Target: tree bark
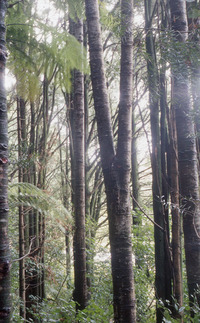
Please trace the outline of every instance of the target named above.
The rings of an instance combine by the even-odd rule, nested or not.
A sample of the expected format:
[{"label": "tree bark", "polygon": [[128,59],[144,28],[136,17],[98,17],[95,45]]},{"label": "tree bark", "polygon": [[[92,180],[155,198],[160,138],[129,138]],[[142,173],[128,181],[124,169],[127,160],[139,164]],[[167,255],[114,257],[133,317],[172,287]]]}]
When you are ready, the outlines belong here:
[{"label": "tree bark", "polygon": [[[167,304],[166,300],[171,301],[171,285],[170,268],[169,245],[168,228],[163,207],[162,200],[163,191],[162,182],[161,157],[161,148],[160,141],[161,135],[159,115],[159,88],[158,70],[153,35],[151,28],[152,26],[152,1],[145,0],[145,16],[146,38],[146,50],[148,55],[147,68],[149,92],[150,116],[152,143],[152,152],[151,156],[152,172],[152,182],[153,202],[154,222],[163,228],[163,232],[156,224],[154,227],[155,255],[155,265],[156,271],[155,282],[156,296],[157,300],[161,300],[166,306]],[[158,304],[157,309],[157,323],[162,322],[163,318],[163,310]]]},{"label": "tree bark", "polygon": [[109,223],[109,234],[111,250],[111,258],[113,285],[114,301],[114,319],[116,323],[123,322],[131,323],[136,322],[136,312],[134,286],[131,237],[131,223],[129,185],[130,177],[131,143],[131,117],[132,95],[132,31],[133,5],[132,1],[122,0],[121,5],[121,57],[120,90],[119,117],[117,152],[115,154],[111,122],[105,76],[104,74],[103,53],[99,21],[98,0],[86,0],[86,15],[88,28],[90,59],[91,74],[95,109],[100,147],[101,159],[107,198],[107,204]]},{"label": "tree bark", "polygon": [[[26,308],[25,304],[26,300],[25,277],[25,260],[23,257],[25,254],[25,223],[24,208],[23,206],[19,206],[18,211],[19,209],[19,258],[23,258],[19,261],[19,285],[20,307],[20,315],[24,320],[26,317]],[[17,128],[18,136],[18,159],[21,163],[22,157],[22,134],[21,127],[22,129],[21,114],[20,104],[20,100],[18,97],[17,102],[17,122],[18,130]],[[18,183],[23,182],[23,169],[21,165],[19,165],[18,178]],[[20,190],[19,188],[19,192],[20,194]]]},{"label": "tree bark", "polygon": [[[75,220],[74,243],[74,275],[75,279],[74,283],[75,287],[73,295],[76,303],[76,310],[83,310],[87,305],[87,299],[88,297],[87,292],[86,269],[86,263],[85,220],[85,127],[84,123],[85,119],[84,112],[84,76],[81,71],[75,70],[73,80],[73,128],[72,126],[74,165],[74,208]],[[72,21],[70,23],[72,26],[73,34],[80,43],[83,44],[83,21],[77,18],[76,22]]]},{"label": "tree bark", "polygon": [[7,117],[6,97],[5,84],[5,69],[6,59],[5,34],[6,30],[5,23],[5,18],[7,6],[7,1],[2,0],[0,3],[0,179],[0,221],[1,225],[0,226],[0,322],[5,323],[10,322],[11,303],[10,294],[10,277],[9,273],[11,264],[10,263],[10,256],[8,236],[8,200],[7,191],[8,175],[7,171],[8,163],[8,140]]},{"label": "tree bark", "polygon": [[169,149],[170,157],[170,186],[171,204],[172,226],[172,246],[173,268],[173,293],[174,297],[178,304],[179,308],[182,307],[183,303],[182,275],[181,256],[181,221],[179,203],[179,182],[178,161],[178,157],[177,138],[175,118],[175,112],[172,106],[170,116],[169,125],[170,145]]},{"label": "tree bark", "polygon": [[[199,186],[197,160],[197,156],[195,135],[190,98],[188,74],[185,58],[179,54],[179,61],[177,65],[172,62],[173,86],[172,104],[175,110],[178,146],[178,157],[180,184],[180,189],[181,211],[183,218],[183,224],[186,264],[187,277],[189,296],[191,303],[194,301],[194,296],[196,295],[200,305],[200,300],[198,294],[195,293],[200,285],[200,227],[199,204]],[[182,0],[172,1],[170,1],[171,15],[171,21],[175,44],[183,44],[186,42],[188,34],[188,29],[186,13],[186,2]]]},{"label": "tree bark", "polygon": [[[200,94],[199,90],[200,86],[200,67],[197,61],[191,61],[190,69],[191,73],[191,89],[193,105],[194,117],[195,129],[197,145],[198,168],[199,170],[200,160],[200,108],[199,110],[200,102]],[[197,51],[198,52],[200,48],[199,31],[200,23],[199,17],[195,16],[193,17],[187,17],[188,21],[189,41],[191,43],[193,43],[192,46],[195,46]],[[191,6],[194,6],[194,3],[188,3],[187,1],[187,13],[190,13]],[[200,9],[200,5],[199,1],[195,1],[195,9],[199,10]],[[199,175],[200,177],[200,173],[199,171]]]},{"label": "tree bark", "polygon": [[137,206],[135,202],[136,200],[138,203],[139,197],[139,188],[138,173],[138,169],[137,150],[137,139],[135,133],[136,130],[135,113],[134,109],[132,109],[132,133],[131,152],[131,171],[132,191],[132,196],[133,194],[132,202],[132,206],[135,213],[133,217],[133,224],[138,224],[141,222],[139,218],[137,217],[139,216],[137,213]]}]

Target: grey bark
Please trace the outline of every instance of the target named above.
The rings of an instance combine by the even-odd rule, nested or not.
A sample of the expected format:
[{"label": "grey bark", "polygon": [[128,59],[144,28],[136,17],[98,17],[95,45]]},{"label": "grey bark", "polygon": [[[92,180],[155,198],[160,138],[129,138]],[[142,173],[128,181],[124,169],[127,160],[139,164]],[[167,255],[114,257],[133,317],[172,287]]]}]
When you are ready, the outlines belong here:
[{"label": "grey bark", "polygon": [[133,5],[132,1],[122,0],[121,5],[122,28],[121,33],[121,60],[119,118],[117,152],[115,153],[108,99],[104,70],[103,53],[99,20],[98,4],[98,0],[86,0],[86,15],[88,28],[90,59],[91,74],[95,109],[100,147],[101,159],[107,199],[107,204],[109,223],[109,234],[111,250],[111,257],[114,299],[114,318],[116,323],[121,322],[131,323],[136,322],[136,313],[132,256],[131,231],[130,197],[129,194],[130,169],[131,147],[131,117],[132,95],[132,23]]},{"label": "grey bark", "polygon": [[[181,57],[180,52],[178,53],[179,63],[175,65],[172,61],[173,85],[172,103],[175,111],[178,146],[178,159],[180,183],[180,189],[181,211],[183,219],[184,243],[185,247],[186,265],[188,289],[189,293],[189,298],[192,304],[197,290],[200,285],[200,232],[199,187],[197,160],[196,144],[194,126],[192,115],[192,108],[190,98],[189,82],[188,77],[188,72],[184,56]],[[186,2],[182,0],[172,1],[170,1],[171,15],[171,21],[175,44],[183,44],[186,42],[188,35],[188,29],[186,11]],[[200,303],[198,295],[197,296],[198,302]]]},{"label": "grey bark", "polygon": [[[73,78],[73,127],[72,127],[74,167],[73,173],[74,179],[74,208],[75,220],[74,243],[74,268],[75,286],[73,296],[76,303],[76,310],[83,310],[87,305],[87,301],[88,295],[87,291],[86,270],[86,244],[85,237],[86,239],[85,226],[85,132],[84,99],[84,76],[82,72],[74,69]],[[78,17],[75,21],[70,21],[72,32],[78,41],[83,45],[83,22]]]},{"label": "grey bark", "polygon": [[[153,202],[154,222],[164,229],[161,231],[156,224],[154,227],[155,255],[155,269],[156,267],[155,284],[156,296],[157,300],[161,300],[167,307],[167,300],[170,301],[171,297],[171,285],[170,268],[169,245],[168,229],[164,209],[162,203],[163,188],[162,181],[161,154],[161,149],[160,140],[161,136],[160,123],[159,95],[164,93],[159,93],[160,86],[159,85],[158,68],[153,34],[152,29],[152,24],[153,16],[152,9],[153,3],[150,1],[144,0],[145,8],[145,17],[146,39],[146,50],[148,55],[147,68],[148,78],[149,94],[150,116],[152,143],[151,165],[152,163],[152,180]],[[162,322],[163,318],[163,310],[157,303],[157,322]],[[161,124],[163,127],[163,122]]]}]

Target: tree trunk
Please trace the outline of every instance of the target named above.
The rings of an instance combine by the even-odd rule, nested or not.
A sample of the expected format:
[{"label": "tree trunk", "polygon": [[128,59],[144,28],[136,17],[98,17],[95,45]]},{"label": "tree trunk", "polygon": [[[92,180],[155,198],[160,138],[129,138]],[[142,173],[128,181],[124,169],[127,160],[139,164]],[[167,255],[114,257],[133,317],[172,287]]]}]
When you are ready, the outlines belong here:
[{"label": "tree trunk", "polygon": [[179,309],[183,304],[182,276],[181,257],[181,223],[179,203],[179,183],[178,162],[178,158],[177,139],[175,119],[175,112],[172,106],[169,123],[170,147],[169,149],[170,157],[170,186],[171,204],[172,226],[172,246],[173,268],[173,293],[174,297],[178,304]]},{"label": "tree trunk", "polygon": [[[30,210],[28,214],[29,216],[29,236],[30,260],[27,264],[27,272],[26,295],[26,306],[27,308],[26,319],[29,319],[37,321],[38,320],[34,313],[37,313],[37,303],[45,297],[45,281],[44,258],[45,229],[45,219],[44,215],[35,210]],[[30,161],[28,179],[29,183],[36,185],[41,189],[45,189],[46,170],[47,158],[47,139],[49,127],[48,121],[49,105],[49,99],[48,95],[49,83],[45,73],[43,83],[43,99],[41,107],[41,117],[42,119],[41,136],[38,142],[35,137],[37,135],[37,131],[35,131],[35,110],[34,103],[30,102],[31,114],[30,145],[29,146],[29,163]],[[36,178],[36,172],[35,165],[31,162],[31,155],[37,152],[40,166],[38,170],[38,178]],[[38,267],[38,263],[40,263],[41,267]]]},{"label": "tree trunk", "polygon": [[[59,147],[60,161],[61,182],[62,199],[64,207],[68,210],[70,210],[70,193],[69,176],[70,178],[69,170],[69,166],[70,162],[69,157],[69,132],[67,120],[67,114],[66,116],[66,120],[65,125],[66,133],[65,131],[66,137],[65,145],[64,147],[65,153],[63,159],[63,148],[61,144],[61,129],[59,129],[61,120],[59,119],[58,121],[59,139],[59,143],[60,149]],[[71,281],[70,280],[71,266],[70,240],[70,229],[66,228],[65,242],[66,250],[66,270],[67,282]]]},{"label": "tree trunk", "polygon": [[141,222],[138,214],[137,213],[137,206],[135,202],[135,201],[138,202],[139,196],[139,190],[138,171],[137,151],[137,139],[135,134],[136,130],[135,113],[134,109],[132,109],[132,133],[131,152],[131,171],[132,191],[132,196],[133,194],[132,203],[133,209],[135,213],[134,212],[133,220],[133,224],[138,224]]},{"label": "tree trunk", "polygon": [[7,5],[7,1],[2,0],[0,3],[0,68],[1,66],[0,75],[0,172],[1,176],[0,187],[0,251],[0,322],[5,323],[10,322],[11,303],[10,294],[10,274],[9,276],[10,268],[10,256],[8,236],[8,206],[7,185],[8,181],[7,177],[8,157],[8,141],[7,118],[6,96],[5,85],[5,69],[6,59],[5,34],[6,29],[5,26],[5,18]]},{"label": "tree trunk", "polygon": [[[18,211],[19,209],[19,258],[23,258],[19,261],[19,285],[20,307],[20,315],[24,320],[26,317],[26,308],[25,304],[26,300],[25,277],[25,260],[23,257],[25,254],[25,223],[24,208],[23,206],[19,206]],[[18,134],[18,159],[21,163],[22,157],[22,144],[21,117],[20,100],[18,97],[17,102],[17,124],[18,130],[17,128]],[[18,178],[18,183],[23,182],[23,170],[21,165],[19,165]],[[19,188],[19,192],[20,194],[20,190]]]},{"label": "tree trunk", "polygon": [[119,122],[117,152],[115,155],[112,129],[104,71],[102,42],[99,21],[98,0],[86,0],[86,14],[88,29],[91,73],[95,110],[96,115],[102,166],[106,191],[109,223],[109,234],[111,250],[111,258],[113,285],[114,301],[114,318],[116,323],[122,322],[131,323],[136,322],[136,315],[132,255],[131,232],[130,197],[129,193],[131,146],[131,117],[132,95],[132,23],[133,5],[132,1],[122,0],[121,5],[122,28],[121,51],[120,95],[119,114]]},{"label": "tree trunk", "polygon": [[[199,204],[199,186],[197,160],[197,156],[195,135],[190,98],[188,74],[185,58],[178,53],[178,64],[172,63],[173,84],[172,91],[172,103],[175,110],[177,132],[178,148],[178,158],[180,182],[180,190],[181,210],[183,217],[183,225],[185,249],[186,263],[187,278],[189,294],[189,298],[192,304],[196,292],[200,285],[200,227]],[[174,40],[177,44],[181,44],[185,43],[187,39],[188,31],[186,12],[186,3],[182,0],[172,1],[170,1],[172,30],[174,31]],[[200,304],[199,294],[196,294],[199,304]]]},{"label": "tree trunk", "polygon": [[[164,304],[167,305],[166,300],[170,301],[171,297],[171,282],[170,271],[169,242],[167,222],[165,219],[165,215],[162,203],[163,188],[162,185],[161,160],[161,151],[160,140],[161,136],[159,114],[159,96],[158,91],[159,87],[158,76],[158,71],[153,35],[151,28],[152,26],[152,2],[145,0],[146,49],[148,56],[147,67],[149,91],[150,115],[152,142],[152,152],[151,156],[152,170],[152,178],[153,204],[154,222],[164,229],[162,231],[156,224],[154,227],[155,253],[155,261],[156,275],[155,279],[156,299],[161,299]],[[157,306],[157,322],[160,323],[163,319],[163,309],[159,306]]]},{"label": "tree trunk", "polygon": [[[193,61],[195,62],[191,62],[190,68],[191,74],[191,90],[193,102],[194,118],[197,146],[198,168],[199,170],[200,164],[200,108],[199,110],[200,102],[200,94],[199,90],[200,86],[200,67],[198,61]],[[196,47],[196,50],[199,51],[200,47],[199,33],[200,23],[199,16],[198,18],[195,14],[194,17],[188,17],[189,40],[189,42],[192,42],[194,47]],[[187,12],[190,13],[190,9],[191,5],[193,8],[194,4],[194,3],[188,3],[187,1]],[[195,1],[195,9],[198,10],[200,9],[200,5],[199,0]],[[200,170],[199,172],[199,177],[200,175]]]},{"label": "tree trunk", "polygon": [[[87,305],[87,297],[86,264],[86,253],[85,230],[85,141],[84,108],[84,76],[82,72],[76,70],[74,71],[73,86],[73,130],[72,134],[73,138],[74,167],[74,205],[75,221],[74,244],[74,281],[75,287],[73,296],[76,303],[76,310],[83,310]],[[70,22],[74,35],[79,42],[83,45],[83,21],[77,18],[76,22]]]}]

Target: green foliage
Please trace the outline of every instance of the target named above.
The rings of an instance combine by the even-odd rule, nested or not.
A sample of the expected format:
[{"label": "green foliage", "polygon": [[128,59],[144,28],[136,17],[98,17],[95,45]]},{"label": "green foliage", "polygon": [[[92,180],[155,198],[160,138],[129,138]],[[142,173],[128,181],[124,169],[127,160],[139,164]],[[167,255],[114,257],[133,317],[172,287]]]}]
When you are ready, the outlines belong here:
[{"label": "green foliage", "polygon": [[69,0],[67,1],[68,3],[70,17],[74,20],[76,20],[77,17],[80,18],[84,17],[84,1],[82,0]]},{"label": "green foliage", "polygon": [[8,11],[7,22],[7,45],[9,52],[8,62],[8,66],[12,71],[16,78],[18,82],[17,86],[18,88],[18,94],[26,99],[29,97],[32,102],[33,102],[39,91],[38,69],[37,60],[37,52],[35,34],[33,26],[34,24],[34,19],[31,13],[32,6],[31,2],[23,5],[19,4]]},{"label": "green foliage", "polygon": [[[87,308],[83,311],[83,315],[82,322],[98,322],[107,323],[112,318],[113,314],[112,300],[113,298],[112,288],[111,267],[109,260],[101,261],[96,260],[94,264],[93,278],[92,282],[91,293],[91,299]],[[105,253],[108,250],[104,250]],[[82,315],[80,311],[80,316]],[[85,313],[85,318],[83,317]]]},{"label": "green foliage", "polygon": [[[113,318],[112,295],[112,288],[110,268],[110,262],[106,261],[96,263],[94,275],[96,279],[94,279],[91,292],[92,292],[92,296],[89,302],[88,306],[84,311],[80,311],[76,317],[76,308],[75,303],[72,298],[73,287],[68,279],[63,280],[63,276],[60,271],[60,279],[62,275],[62,279],[58,280],[59,284],[54,283],[53,287],[48,287],[47,292],[47,298],[42,303],[38,303],[37,314],[33,311],[35,318],[44,322],[56,322],[73,323],[77,322],[84,323],[94,323],[98,322],[107,323]],[[18,318],[17,313],[13,314],[15,318],[14,322],[21,322]]]},{"label": "green foliage", "polygon": [[[15,76],[17,80],[17,85],[18,95],[22,96],[25,99],[29,98],[32,103],[36,99],[40,92],[41,73],[44,73],[49,81],[55,75],[59,85],[69,92],[71,83],[71,71],[75,68],[86,73],[88,72],[88,68],[85,49],[83,49],[81,45],[73,36],[68,34],[66,30],[59,29],[57,26],[42,22],[40,17],[30,12],[30,17],[24,9],[23,5],[19,5],[17,9],[9,12],[7,23],[7,44],[9,52],[8,66]],[[29,9],[30,10],[34,10],[33,8]]]},{"label": "green foliage", "polygon": [[57,224],[64,234],[65,233],[65,229],[68,225],[72,223],[72,218],[68,211],[63,205],[61,201],[54,199],[51,195],[44,191],[29,183],[18,183],[16,184],[10,184],[8,192],[9,204],[10,208],[13,208],[17,206],[22,205],[33,208],[45,215],[52,216],[52,219],[56,220]]},{"label": "green foliage", "polygon": [[200,15],[200,12],[199,5],[200,4],[196,3],[196,1],[194,1],[188,5],[187,12],[189,18],[194,19],[198,19]]},{"label": "green foliage", "polygon": [[79,18],[83,18],[84,16],[84,1],[82,0],[51,0],[51,2],[54,6],[56,8],[61,10],[65,13],[66,13],[68,8],[69,16],[74,20],[76,20],[77,16]]},{"label": "green foliage", "polygon": [[[175,309],[180,313],[182,317],[184,322],[187,322],[196,323],[200,322],[200,308],[197,301],[196,297],[194,297],[194,302],[192,307],[190,306],[189,305],[188,293],[185,293],[184,296],[184,304],[180,309],[178,305],[178,304],[175,303]],[[164,317],[163,322],[168,323],[176,323],[180,322],[180,319],[173,318],[173,314],[169,308],[165,307],[163,303],[160,300],[159,305],[159,307],[163,309],[164,315]],[[193,315],[191,315],[191,310],[193,311]]]},{"label": "green foliage", "polygon": [[200,62],[200,57],[199,46],[197,42],[195,42],[193,38],[194,34],[190,35],[189,39],[185,42],[178,41],[174,37],[175,35],[173,31],[164,30],[160,35],[157,45],[161,50],[162,54],[160,62],[159,62],[161,67],[163,63],[169,63],[173,69],[174,75],[180,79],[185,77],[199,66]]},{"label": "green foliage", "polygon": [[[63,33],[61,34],[56,34],[52,41],[51,46],[49,53],[49,59],[47,58],[46,64],[49,65],[49,62],[54,61],[58,69],[56,76],[60,86],[64,88],[69,93],[71,89],[71,72],[74,68],[80,70],[85,73],[88,73],[88,68],[86,58],[86,51],[82,47],[78,41],[70,34]],[[50,49],[46,47],[47,51]]]},{"label": "green foliage", "polygon": [[133,225],[133,247],[135,258],[135,266],[134,270],[135,282],[135,288],[137,303],[137,315],[139,322],[150,322],[151,318],[155,320],[153,307],[155,303],[154,286],[154,278],[155,273],[154,266],[154,252],[153,233],[153,227],[151,223],[146,219],[144,219],[144,215],[138,210],[135,211],[137,218],[137,224]]},{"label": "green foliage", "polygon": [[104,29],[108,29],[110,31],[115,35],[118,37],[120,37],[120,32],[121,28],[120,21],[120,8],[119,4],[115,9],[115,10],[110,11],[107,7],[107,5],[105,2],[101,2],[100,5],[100,17],[102,25]]}]

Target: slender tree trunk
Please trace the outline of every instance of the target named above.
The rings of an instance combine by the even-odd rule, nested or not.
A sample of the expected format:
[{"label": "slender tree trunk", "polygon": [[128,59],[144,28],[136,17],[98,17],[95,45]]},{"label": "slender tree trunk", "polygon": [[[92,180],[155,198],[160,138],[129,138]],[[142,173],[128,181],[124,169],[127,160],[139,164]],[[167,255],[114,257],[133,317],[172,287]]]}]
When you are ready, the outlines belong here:
[{"label": "slender tree trunk", "polygon": [[133,5],[132,1],[122,0],[121,4],[122,30],[120,88],[119,121],[118,138],[117,153],[115,154],[112,129],[104,71],[103,58],[103,53],[99,20],[98,1],[94,0],[86,0],[86,14],[88,29],[91,73],[95,108],[97,123],[102,165],[106,191],[109,222],[109,234],[111,249],[111,257],[114,300],[114,318],[116,323],[122,322],[131,323],[136,322],[136,315],[132,255],[131,232],[131,223],[129,186],[130,176],[131,144],[131,117],[132,95],[132,23]]},{"label": "slender tree trunk", "polygon": [[137,139],[135,134],[136,130],[135,113],[134,109],[132,109],[132,133],[131,152],[131,170],[132,190],[132,194],[133,196],[132,201],[133,209],[135,212],[133,219],[133,224],[138,224],[140,223],[140,219],[138,219],[137,210],[137,206],[135,202],[136,200],[138,203],[139,195],[139,188],[138,173],[138,169],[137,150]]},{"label": "slender tree trunk", "polygon": [[[170,187],[171,204],[172,226],[172,263],[173,267],[172,271],[173,285],[173,292],[172,294],[176,302],[176,306],[172,303],[172,311],[174,316],[182,321],[181,313],[179,311],[183,304],[182,276],[181,259],[181,222],[179,208],[179,185],[178,162],[177,139],[175,120],[175,113],[172,105],[170,112],[168,110],[166,92],[166,82],[165,78],[166,68],[166,64],[163,59],[160,74],[160,94],[161,116],[161,150],[162,182],[162,190],[165,201],[165,205],[168,205],[168,199],[169,189]],[[169,4],[167,0],[161,3],[162,13],[161,27],[166,30],[168,26],[167,12]],[[166,124],[166,117],[168,117],[169,145],[168,140]],[[166,207],[165,216],[166,222],[168,218],[168,207]],[[161,58],[163,55],[163,49],[161,44]],[[168,242],[170,238],[168,233]],[[167,158],[165,157],[167,152]]]},{"label": "slender tree trunk", "polygon": [[[171,301],[171,279],[169,269],[170,271],[169,243],[168,228],[168,224],[165,218],[165,215],[161,199],[163,194],[162,189],[162,180],[161,157],[160,135],[161,133],[160,129],[159,110],[159,92],[158,71],[153,35],[151,28],[152,26],[152,2],[145,0],[145,11],[146,33],[146,48],[148,56],[147,67],[149,91],[150,113],[150,117],[152,141],[152,153],[151,157],[152,169],[152,173],[153,209],[155,223],[162,227],[163,231],[156,225],[154,227],[155,253],[155,259],[156,275],[155,279],[156,297],[159,301],[160,298],[166,306],[167,304],[166,300]],[[163,309],[159,306],[157,306],[157,323],[163,322]]]},{"label": "slender tree trunk", "polygon": [[[191,63],[190,67],[191,73],[191,88],[193,103],[194,117],[195,129],[197,145],[197,153],[198,161],[199,177],[200,175],[200,108],[199,110],[200,102],[200,90],[199,92],[200,84],[200,67],[198,61]],[[200,24],[200,22],[199,17],[188,17],[189,40],[189,41],[193,43],[195,47],[198,52],[200,48],[199,32]],[[200,10],[200,4],[199,0],[197,0],[196,2],[195,0],[196,10]],[[187,10],[189,10],[190,6],[195,4],[192,3],[188,3],[187,1]]]},{"label": "slender tree trunk", "polygon": [[[33,311],[36,309],[33,309],[37,302],[33,297],[39,297],[39,292],[38,269],[36,264],[37,254],[36,250],[38,246],[38,232],[37,228],[38,222],[38,212],[32,209],[26,212],[28,219],[26,219],[25,227],[28,229],[28,244],[27,249],[30,249],[31,254],[26,264],[26,287],[25,285],[26,291],[26,320],[30,320],[29,319],[37,321],[34,316]],[[30,140],[29,149],[27,152],[27,158],[29,162],[29,167],[26,168],[26,178],[24,178],[24,182],[28,182],[36,186],[36,176],[35,172],[36,172],[34,163],[33,165],[31,159],[35,151],[35,134],[34,130],[35,124],[35,117],[34,104],[31,103],[31,119]],[[26,149],[28,146],[27,139],[27,135],[25,135],[26,145]],[[25,124],[25,114],[23,114],[23,119]]]},{"label": "slender tree trunk", "polygon": [[[70,209],[70,170],[69,172],[70,162],[69,160],[70,156],[70,143],[69,128],[67,123],[66,128],[66,138],[67,136],[66,143],[66,153],[65,172],[65,183],[66,187],[64,201],[64,205],[69,211]],[[66,236],[65,240],[66,244],[66,270],[69,281],[70,281],[71,277],[71,260],[70,241],[70,229],[66,229]]]},{"label": "slender tree trunk", "polygon": [[200,179],[200,108],[199,110],[200,102],[200,90],[199,92],[200,84],[200,67],[198,66],[193,66],[192,75],[192,88],[193,106],[195,119],[194,117],[195,127],[195,128],[197,147],[197,155],[198,161],[199,177]]},{"label": "slender tree trunk", "polygon": [[[49,131],[49,112],[50,108],[49,99],[49,87],[50,83],[45,72],[43,83],[43,92],[42,115],[42,123],[43,121],[42,130],[42,136],[40,142],[39,149],[38,147],[39,153],[39,159],[41,167],[38,173],[38,179],[37,186],[42,189],[45,189],[46,184],[47,154],[47,142]],[[37,276],[37,285],[39,286],[38,295],[42,301],[45,297],[45,271],[44,267],[45,261],[45,253],[44,249],[45,243],[45,217],[43,214],[39,213],[38,217],[38,221],[33,222],[35,235],[38,237],[38,243],[39,247],[38,254],[38,260],[42,265],[40,271]]]},{"label": "slender tree trunk", "polygon": [[0,184],[0,247],[0,322],[5,323],[10,322],[11,303],[10,294],[10,256],[8,236],[8,205],[7,186],[8,178],[7,180],[8,154],[8,141],[7,118],[6,96],[5,85],[5,69],[6,59],[5,34],[6,29],[5,24],[5,18],[7,5],[7,1],[2,0],[0,3],[0,173],[1,177]]},{"label": "slender tree trunk", "polygon": [[[74,167],[74,205],[75,221],[74,244],[74,274],[75,280],[74,299],[76,303],[76,310],[83,310],[87,305],[87,297],[86,264],[86,253],[85,230],[85,127],[84,123],[85,119],[84,114],[84,76],[82,72],[76,70],[74,71],[73,86],[73,130],[72,134],[73,138]],[[77,40],[83,45],[83,21],[77,18],[76,22],[71,21],[72,29]]]},{"label": "slender tree trunk", "polygon": [[[161,41],[160,51],[161,57],[161,65],[159,73],[160,107],[160,147],[161,159],[162,193],[162,197],[164,200],[164,205],[163,212],[164,216],[165,234],[165,271],[166,289],[165,296],[168,301],[170,301],[173,311],[174,309],[173,304],[172,293],[172,281],[173,275],[172,262],[172,258],[170,248],[170,239],[169,216],[168,200],[169,198],[169,187],[168,176],[170,155],[169,154],[169,138],[167,124],[167,113],[168,107],[167,100],[166,77],[166,63],[163,57],[162,39]],[[160,25],[158,24],[158,29],[161,25],[161,30],[167,30],[169,24],[168,19],[168,10],[169,12],[168,4],[168,0],[158,2],[158,15],[159,13],[159,8],[161,11],[161,18]]]},{"label": "slender tree trunk", "polygon": [[[19,294],[21,303],[20,304],[20,315],[24,320],[26,317],[26,308],[25,304],[26,300],[25,279],[25,260],[23,257],[25,254],[25,221],[24,210],[23,206],[19,206],[19,254],[19,258],[23,258],[19,261]],[[18,158],[21,163],[22,157],[22,141],[21,124],[20,101],[21,100],[17,99],[17,113],[18,135]],[[18,181],[19,183],[24,181],[23,180],[23,170],[21,166],[19,164]],[[20,194],[20,190],[19,188],[19,192]]]},{"label": "slender tree trunk", "polygon": [[172,246],[173,268],[173,293],[174,297],[178,304],[179,308],[182,307],[183,303],[182,277],[181,256],[181,223],[179,203],[179,183],[178,162],[178,158],[177,139],[175,119],[175,112],[172,106],[169,123],[170,147],[169,149],[170,157],[170,189],[171,201],[172,207],[171,205],[172,223]]},{"label": "slender tree trunk", "polygon": [[[116,180],[113,187],[114,191],[108,199],[109,207],[114,203],[109,219],[109,226],[111,249],[112,272],[113,276],[114,305],[115,322],[136,322],[136,312],[132,257],[131,234],[131,226],[132,220],[130,212],[130,193],[129,189],[131,162],[131,146],[132,126],[131,122],[132,106],[132,90],[133,68],[133,37],[132,33],[133,23],[133,1],[127,0],[121,0],[121,56],[120,79],[120,92],[118,132],[118,138],[116,156],[113,165],[113,174]],[[124,263],[122,265],[122,259],[124,259]],[[129,310],[126,309],[129,305]],[[119,279],[120,275],[122,280]]]},{"label": "slender tree trunk", "polygon": [[[62,199],[64,207],[68,210],[70,210],[70,202],[69,204],[70,197],[69,176],[69,131],[68,127],[67,122],[67,120],[65,124],[66,130],[66,140],[64,150],[65,148],[65,156],[63,159],[63,147],[61,144],[61,133],[59,129],[61,120],[60,119],[58,123],[59,139],[59,143],[60,149],[59,147],[60,161],[61,182]],[[67,227],[66,230],[66,235],[65,239],[66,247],[66,274],[69,282],[70,278],[70,249],[70,231]]]},{"label": "slender tree trunk", "polygon": [[[188,284],[189,298],[192,304],[196,292],[200,285],[200,232],[199,199],[199,186],[197,160],[197,156],[195,135],[190,98],[188,75],[185,59],[180,53],[177,53],[179,60],[178,64],[172,63],[173,82],[172,103],[175,110],[178,146],[178,158],[180,182],[180,188],[181,210],[183,218],[183,225],[185,249],[186,262],[187,280]],[[178,44],[183,44],[187,41],[188,30],[186,12],[186,2],[182,0],[174,1],[170,0],[172,30],[174,33],[174,41]],[[200,304],[199,294],[197,294],[198,303]]]},{"label": "slender tree trunk", "polygon": [[[30,173],[32,169],[31,165],[29,165],[29,168],[23,166],[23,161],[28,159],[32,152],[33,147],[34,143],[32,132],[30,138],[31,145],[28,152],[26,116],[26,110],[27,106],[23,98],[19,97],[17,100],[18,124],[18,131],[19,159],[20,163],[19,168],[19,181],[24,183],[29,182],[35,184],[31,177],[35,175]],[[32,301],[30,299],[31,295],[38,296],[37,279],[36,280],[37,274],[36,270],[33,275],[32,265],[28,262],[26,263],[25,259],[20,259],[20,270],[19,274],[20,278],[20,292],[21,302],[25,302],[20,307],[21,316],[25,319],[32,318],[31,311],[26,309],[30,309]],[[35,224],[35,220],[37,217],[36,212],[32,210],[28,211],[25,207],[21,206],[19,209],[19,253],[20,258],[24,256],[26,252],[28,252],[31,243],[32,246],[32,252],[36,247],[36,239],[32,240],[35,235],[34,230]],[[31,117],[31,124],[32,122],[32,115]],[[20,83],[17,84],[20,86]]]},{"label": "slender tree trunk", "polygon": [[[91,264],[92,260],[92,255],[91,248],[92,250],[91,231],[91,210],[90,205],[91,199],[90,178],[90,167],[88,155],[89,141],[88,125],[89,121],[88,116],[88,86],[86,78],[85,77],[84,84],[84,100],[85,122],[85,206],[86,228],[86,248],[87,252],[86,257],[87,282],[88,294],[88,299],[90,299],[91,295],[92,268]],[[86,42],[85,27],[84,29],[84,47]]]},{"label": "slender tree trunk", "polygon": [[[29,319],[37,321],[38,319],[34,313],[37,313],[37,305],[45,296],[45,277],[44,262],[44,253],[45,231],[45,219],[44,215],[34,210],[30,210],[28,214],[29,216],[29,249],[31,247],[30,262],[27,262],[27,273],[26,296],[26,306],[27,308],[26,319]],[[29,157],[37,151],[39,160],[40,167],[38,171],[38,177],[36,180],[36,171],[35,166],[30,159],[29,176],[28,180],[31,184],[36,185],[41,189],[45,189],[46,169],[46,161],[47,163],[46,153],[48,130],[48,123],[49,101],[48,95],[49,85],[46,75],[44,75],[43,86],[43,100],[41,110],[42,108],[42,134],[39,143],[37,142],[35,137],[37,132],[35,132],[35,110],[34,103],[30,102],[31,114],[31,129],[30,136]],[[39,269],[38,263],[42,264]]]}]

